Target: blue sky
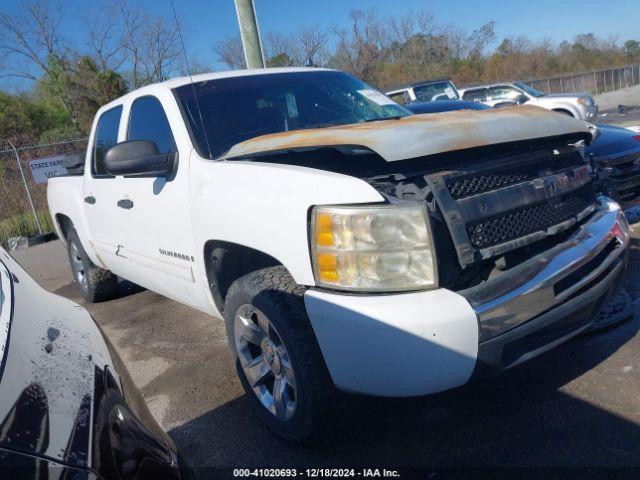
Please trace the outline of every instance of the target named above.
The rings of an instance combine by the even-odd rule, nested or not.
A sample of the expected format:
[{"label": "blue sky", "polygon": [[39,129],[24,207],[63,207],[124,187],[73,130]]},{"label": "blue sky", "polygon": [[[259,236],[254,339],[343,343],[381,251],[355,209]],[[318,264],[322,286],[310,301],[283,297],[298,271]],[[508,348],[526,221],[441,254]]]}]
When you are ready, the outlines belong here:
[{"label": "blue sky", "polygon": [[[349,10],[356,8],[375,8],[381,16],[406,14],[411,11],[427,10],[434,14],[437,24],[450,24],[471,30],[488,21],[495,20],[498,38],[523,34],[537,41],[549,36],[554,42],[572,39],[576,34],[592,32],[601,37],[616,36],[621,43],[630,38],[640,39],[640,0],[534,0],[298,0],[255,0],[261,32],[274,31],[292,33],[303,27],[315,26],[326,27],[345,24]],[[222,68],[212,48],[219,40],[239,34],[233,0],[174,0],[177,12],[186,28],[186,43],[188,55],[216,68]],[[62,4],[65,11],[62,35],[75,46],[82,39],[85,27],[77,18],[84,9],[99,5],[100,0],[90,3],[79,0],[64,0]],[[150,11],[166,16],[171,14],[170,0],[127,0],[129,4],[138,5]],[[12,12],[19,8],[20,0],[2,0],[0,10]]]},{"label": "blue sky", "polygon": [[[640,0],[543,0],[326,0],[255,0],[256,8],[261,31],[278,30],[286,33],[296,31],[301,27],[317,25],[321,27],[344,24],[350,9],[357,8],[376,8],[381,15],[400,15],[413,10],[428,10],[434,14],[438,23],[451,24],[472,29],[487,21],[496,20],[498,37],[523,34],[535,39],[550,37],[554,40],[571,39],[575,34],[592,32],[600,36],[618,35],[621,40],[640,37]],[[234,35],[238,33],[233,0],[174,0],[178,13],[189,29],[189,47],[211,54],[211,45],[226,35]],[[140,4],[169,12],[169,0],[139,0]]]}]

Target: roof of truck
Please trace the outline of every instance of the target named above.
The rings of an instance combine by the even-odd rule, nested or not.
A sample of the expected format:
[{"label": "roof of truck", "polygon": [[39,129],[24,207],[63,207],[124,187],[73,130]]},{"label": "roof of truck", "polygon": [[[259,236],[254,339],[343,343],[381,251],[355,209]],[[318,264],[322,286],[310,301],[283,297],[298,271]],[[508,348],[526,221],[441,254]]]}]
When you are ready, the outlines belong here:
[{"label": "roof of truck", "polygon": [[130,99],[146,95],[152,95],[158,92],[159,88],[164,88],[173,89],[188,84],[193,80],[194,83],[218,79],[258,75],[266,75],[278,73],[312,72],[317,71],[332,71],[332,69],[309,67],[286,67],[282,68],[268,68],[213,72],[193,75],[193,77],[185,76],[173,78],[168,80],[147,85],[131,91],[120,97],[100,107],[96,113],[96,117],[103,113],[103,112],[123,103]]},{"label": "roof of truck", "polygon": [[[329,69],[310,67],[284,67],[282,68],[273,68],[251,69],[215,72],[193,75],[193,82],[199,82],[217,79],[236,77],[258,75],[265,75],[277,73],[286,73],[322,71],[331,70]],[[167,80],[160,83],[170,88],[176,88],[190,83],[191,79],[188,75]]]}]

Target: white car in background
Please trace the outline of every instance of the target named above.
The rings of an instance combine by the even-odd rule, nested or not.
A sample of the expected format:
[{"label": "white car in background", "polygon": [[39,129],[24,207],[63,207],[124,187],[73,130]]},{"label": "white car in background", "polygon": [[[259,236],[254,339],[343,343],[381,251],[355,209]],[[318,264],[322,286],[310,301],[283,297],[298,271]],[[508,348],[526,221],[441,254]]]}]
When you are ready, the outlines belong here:
[{"label": "white car in background", "polygon": [[403,105],[414,102],[423,102],[447,100],[460,100],[461,98],[457,89],[451,80],[447,78],[416,82],[408,85],[397,86],[386,91],[385,94],[390,98],[396,102]]},{"label": "white car in background", "polygon": [[550,110],[566,114],[585,121],[593,121],[597,117],[598,107],[594,99],[588,93],[567,93],[545,94],[521,82],[505,82],[467,88],[459,91],[463,100],[483,103],[495,107],[500,107],[527,104],[538,106]]}]

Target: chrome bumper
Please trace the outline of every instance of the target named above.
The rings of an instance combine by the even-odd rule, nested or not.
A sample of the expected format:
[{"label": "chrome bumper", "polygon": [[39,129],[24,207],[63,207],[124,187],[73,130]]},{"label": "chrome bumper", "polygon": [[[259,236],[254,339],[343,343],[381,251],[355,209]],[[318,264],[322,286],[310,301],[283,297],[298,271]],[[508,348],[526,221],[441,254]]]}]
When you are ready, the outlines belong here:
[{"label": "chrome bumper", "polygon": [[619,205],[607,197],[599,197],[600,206],[586,222],[568,239],[495,278],[475,287],[460,292],[472,306],[478,318],[480,344],[516,328],[532,320],[554,311],[563,312],[564,316],[570,315],[573,311],[566,311],[569,304],[574,304],[576,309],[580,308],[574,299],[586,295],[590,290],[607,293],[607,287],[613,284],[626,263],[626,252],[630,235],[629,226]]}]

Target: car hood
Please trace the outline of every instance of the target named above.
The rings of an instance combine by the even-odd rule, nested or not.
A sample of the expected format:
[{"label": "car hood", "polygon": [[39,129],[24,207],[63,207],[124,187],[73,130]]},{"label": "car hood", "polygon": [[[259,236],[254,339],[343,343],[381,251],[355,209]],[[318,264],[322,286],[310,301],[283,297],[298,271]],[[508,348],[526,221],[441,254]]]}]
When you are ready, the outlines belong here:
[{"label": "car hood", "polygon": [[577,133],[590,139],[590,132],[585,123],[568,116],[560,115],[535,106],[520,106],[507,108],[475,111],[470,110],[414,115],[388,120],[323,128],[299,130],[261,136],[234,145],[223,158],[228,159],[238,159],[249,158],[280,151],[300,150],[319,147],[350,146],[360,146],[375,152],[388,162],[403,160],[442,153],[495,144]]},{"label": "car hood", "polygon": [[538,98],[538,100],[551,99],[572,99],[574,100],[580,98],[592,98],[588,93],[552,93],[550,94],[546,94]]},{"label": "car hood", "polygon": [[613,156],[623,156],[628,153],[636,151],[640,151],[640,139],[639,134],[625,128],[608,125],[598,125],[600,134],[593,143],[585,148],[585,154],[596,159],[604,157],[605,158]]}]

